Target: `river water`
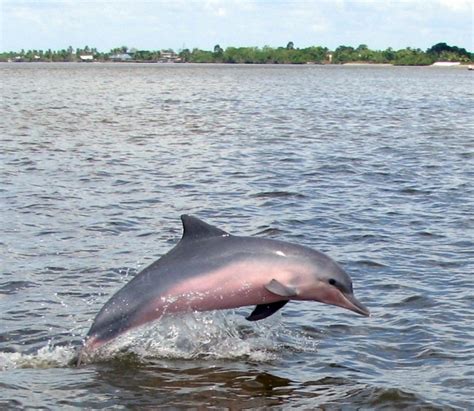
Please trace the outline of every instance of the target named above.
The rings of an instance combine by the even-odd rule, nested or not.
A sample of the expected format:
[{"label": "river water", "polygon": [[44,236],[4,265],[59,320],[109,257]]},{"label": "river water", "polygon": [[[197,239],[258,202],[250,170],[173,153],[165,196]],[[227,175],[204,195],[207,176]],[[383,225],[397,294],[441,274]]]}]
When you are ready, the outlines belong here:
[{"label": "river water", "polygon": [[[1,154],[0,401],[1,409],[88,409],[107,408],[136,410],[164,408],[225,409],[259,408],[294,409],[471,409],[474,380],[474,75],[466,69],[445,68],[95,64],[19,64],[0,64],[1,96],[0,122]],[[372,317],[364,318],[342,309],[313,302],[291,302],[280,312],[259,323],[249,323],[243,318],[252,308],[169,317],[123,338],[95,359],[78,368],[72,363],[95,315],[111,295],[142,269],[173,247],[181,236],[180,215],[193,214],[232,233],[281,239],[323,250],[339,262],[353,278],[356,296],[371,309]]]}]

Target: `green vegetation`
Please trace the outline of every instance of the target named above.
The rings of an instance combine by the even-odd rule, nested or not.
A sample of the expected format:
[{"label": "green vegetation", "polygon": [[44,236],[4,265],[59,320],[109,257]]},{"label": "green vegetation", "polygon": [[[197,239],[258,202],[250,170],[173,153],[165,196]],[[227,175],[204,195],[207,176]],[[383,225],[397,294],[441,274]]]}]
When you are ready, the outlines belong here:
[{"label": "green vegetation", "polygon": [[224,50],[218,44],[214,48],[214,52],[205,51],[197,49],[189,50],[184,50],[178,54],[183,61],[197,63],[227,63],[250,64],[303,64],[308,62],[323,63],[328,59],[329,49],[321,47],[312,47],[301,49],[294,49],[291,41],[287,47],[272,48],[266,45],[262,48],[254,47],[229,47]]},{"label": "green vegetation", "polygon": [[87,47],[74,49],[70,47],[62,50],[22,50],[18,52],[0,52],[0,61],[36,61],[59,62],[96,61],[170,62],[213,63],[266,64],[333,64],[356,63],[388,64],[403,65],[429,65],[439,61],[443,61],[469,63],[474,61],[474,53],[469,52],[465,49],[443,43],[439,43],[426,50],[407,48],[399,50],[388,49],[384,50],[370,50],[367,45],[361,44],[357,48],[342,45],[332,51],[325,47],[315,46],[304,48],[296,48],[291,40],[285,47],[229,47],[225,49],[216,44],[213,50],[185,49],[177,53],[170,49],[157,51],[130,49],[125,46],[115,48],[107,52],[100,52],[95,48]]},{"label": "green vegetation", "polygon": [[351,47],[343,46],[338,47],[334,52],[333,63],[363,62],[368,63],[383,63],[399,65],[430,65],[438,61],[461,62],[472,62],[474,59],[474,53],[469,53],[464,49],[456,47],[451,47],[444,43],[439,43],[425,51],[408,47],[397,51],[391,48],[381,51],[375,50],[371,50],[365,45],[360,45],[355,49]]}]

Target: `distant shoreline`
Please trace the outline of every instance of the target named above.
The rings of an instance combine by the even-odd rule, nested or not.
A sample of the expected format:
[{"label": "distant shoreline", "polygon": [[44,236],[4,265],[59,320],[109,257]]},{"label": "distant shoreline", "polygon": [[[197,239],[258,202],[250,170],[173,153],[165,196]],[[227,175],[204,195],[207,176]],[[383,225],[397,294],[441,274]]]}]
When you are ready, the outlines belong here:
[{"label": "distant shoreline", "polygon": [[158,66],[166,67],[189,66],[245,66],[249,67],[253,66],[266,67],[288,66],[295,67],[359,67],[375,67],[379,68],[402,67],[446,68],[453,69],[460,68],[465,69],[471,67],[473,63],[467,62],[461,62],[455,65],[448,64],[444,65],[430,64],[432,65],[400,65],[389,63],[374,63],[358,62],[336,63],[314,63],[310,62],[301,64],[289,63],[233,63],[211,62],[205,62],[201,63],[195,62],[166,63],[160,62],[132,61],[95,61],[91,62],[69,61],[0,61],[0,65],[75,65],[80,66],[115,65],[119,66],[124,65],[135,65]]},{"label": "distant shoreline", "polygon": [[71,46],[66,49],[56,50],[28,50],[0,52],[0,62],[80,62],[89,63],[98,62],[185,63],[210,64],[254,64],[339,65],[343,64],[356,65],[429,66],[437,62],[474,64],[474,54],[465,49],[443,43],[436,44],[426,50],[408,48],[396,50],[389,47],[385,50],[371,50],[364,43],[356,47],[342,45],[333,50],[322,46],[312,46],[298,49],[291,40],[285,47],[231,47],[223,48],[216,44],[212,50],[191,49],[183,49],[176,52],[172,49],[150,50],[139,50],[125,46],[114,48],[107,52],[102,52],[94,48],[87,46],[75,49]]}]

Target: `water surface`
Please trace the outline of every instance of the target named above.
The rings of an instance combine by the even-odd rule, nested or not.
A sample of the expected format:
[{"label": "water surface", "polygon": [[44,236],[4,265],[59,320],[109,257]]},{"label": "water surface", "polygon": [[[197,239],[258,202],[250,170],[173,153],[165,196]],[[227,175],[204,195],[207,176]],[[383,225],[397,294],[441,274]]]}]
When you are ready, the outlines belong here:
[{"label": "water surface", "polygon": [[[1,275],[0,280],[0,407],[7,408],[75,409],[90,408],[144,409],[171,407],[345,409],[463,409],[473,407],[470,393],[474,382],[474,304],[472,299],[474,263],[474,100],[474,76],[463,69],[374,67],[93,64],[1,64],[0,71],[2,102],[0,112]],[[322,250],[341,263],[352,276],[357,297],[372,310],[372,318],[362,318],[339,308],[308,302],[291,302],[281,312],[259,323],[247,323],[243,317],[251,308],[170,318],[124,338],[101,357],[79,368],[70,365],[96,313],[117,289],[174,245],[181,236],[179,214],[193,214],[232,233],[282,239]]]}]

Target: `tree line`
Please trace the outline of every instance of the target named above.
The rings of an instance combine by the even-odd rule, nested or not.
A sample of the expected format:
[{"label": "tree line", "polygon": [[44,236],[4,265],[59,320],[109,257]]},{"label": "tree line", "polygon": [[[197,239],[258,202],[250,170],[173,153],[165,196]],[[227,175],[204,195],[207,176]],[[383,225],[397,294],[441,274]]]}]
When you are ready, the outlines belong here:
[{"label": "tree line", "polygon": [[296,48],[291,40],[285,47],[228,47],[224,49],[217,44],[213,50],[190,49],[183,49],[176,53],[172,50],[139,50],[123,46],[112,49],[108,52],[101,52],[94,48],[87,47],[74,49],[70,47],[62,50],[22,50],[18,52],[0,52],[0,61],[30,61],[69,62],[83,61],[85,56],[89,56],[89,60],[100,61],[121,61],[152,62],[165,61],[199,63],[273,64],[329,64],[362,63],[408,65],[430,65],[438,61],[460,62],[465,63],[474,62],[474,53],[469,52],[465,49],[443,43],[439,43],[425,50],[410,48],[395,50],[391,48],[384,50],[370,50],[367,45],[362,44],[356,47],[342,45],[333,50],[320,46],[314,46],[303,48]]}]

